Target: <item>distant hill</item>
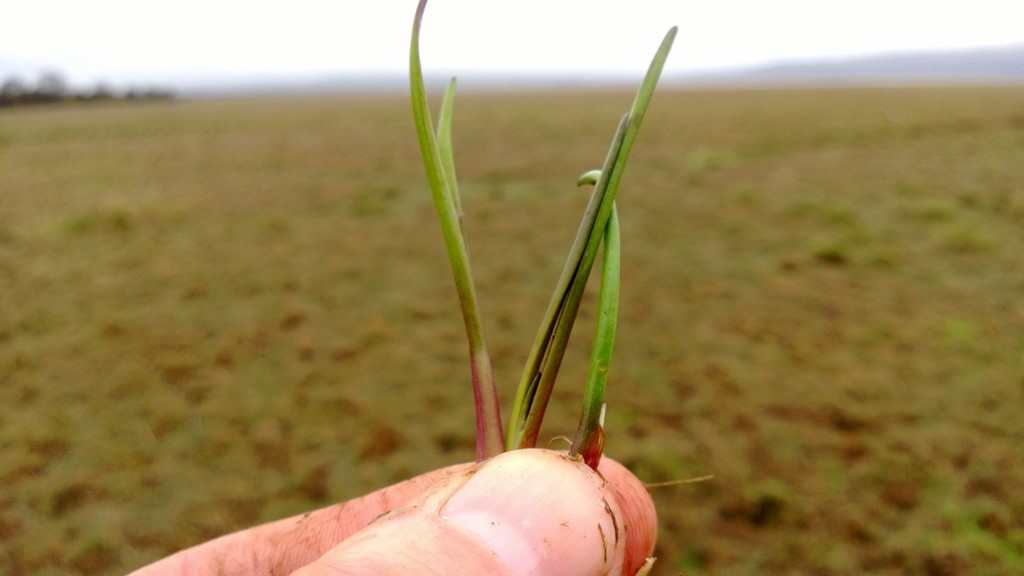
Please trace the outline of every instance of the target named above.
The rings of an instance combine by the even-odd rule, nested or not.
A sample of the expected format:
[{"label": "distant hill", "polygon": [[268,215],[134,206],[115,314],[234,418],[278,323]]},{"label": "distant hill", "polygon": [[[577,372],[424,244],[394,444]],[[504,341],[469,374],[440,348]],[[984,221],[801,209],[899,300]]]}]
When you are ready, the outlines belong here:
[{"label": "distant hill", "polygon": [[[897,53],[835,59],[781,62],[755,67],[692,73],[667,74],[662,84],[685,87],[694,86],[754,86],[947,84],[1024,84],[1024,44],[991,48]],[[482,91],[491,92],[602,88],[620,88],[632,91],[637,78],[624,75],[545,73],[490,74],[477,72],[460,76],[460,88],[462,92]],[[300,83],[287,84],[275,83],[236,85],[235,90],[244,92],[285,93],[387,92],[404,93],[407,89],[407,78],[403,75],[367,75],[363,76],[327,76]],[[431,89],[441,90],[448,76],[438,76],[428,80]],[[229,86],[213,92],[233,91]]]},{"label": "distant hill", "polygon": [[[806,85],[1009,83],[1024,83],[1024,44],[995,48],[891,54],[827,60],[783,62],[757,67],[694,73],[667,74],[663,81],[665,86],[773,86]],[[405,74],[364,74],[360,75],[327,75],[286,82],[272,79],[208,83],[183,87],[184,94],[194,96],[215,96],[253,94],[273,94],[387,93],[404,94],[409,87]],[[535,73],[493,74],[475,72],[460,76],[460,91],[464,93],[477,91],[494,92],[602,88],[634,89],[637,78],[625,75],[609,76],[598,74]],[[442,90],[448,75],[437,75],[428,79],[429,89]]]},{"label": "distant hill", "polygon": [[993,48],[885,54],[873,56],[824,60],[784,62],[758,67],[713,73],[676,76],[673,80],[680,83],[777,84],[944,83],[1024,83],[1024,44]]},{"label": "distant hill", "polygon": [[[999,47],[957,50],[896,53],[858,57],[780,62],[753,67],[693,72],[666,73],[661,85],[683,87],[725,87],[931,84],[1024,84],[1024,43]],[[174,95],[190,98],[263,95],[268,96],[306,94],[365,93],[379,94],[384,93],[405,94],[409,87],[405,73],[328,74],[294,76],[200,77],[172,83]],[[636,74],[619,74],[547,72],[539,73],[493,73],[474,71],[459,76],[461,93],[478,91],[489,92],[567,90],[601,88],[635,89]],[[28,90],[33,84],[18,84],[17,63],[0,59],[0,96],[11,100],[11,93]],[[441,91],[449,76],[445,74],[435,74],[428,79],[428,90]],[[84,92],[111,92],[110,88],[101,84]]]}]

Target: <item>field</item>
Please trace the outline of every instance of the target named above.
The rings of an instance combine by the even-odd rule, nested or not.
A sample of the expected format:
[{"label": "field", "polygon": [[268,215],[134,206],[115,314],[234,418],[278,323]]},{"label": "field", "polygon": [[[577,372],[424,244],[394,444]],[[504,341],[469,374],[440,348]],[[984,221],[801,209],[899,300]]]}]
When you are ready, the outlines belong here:
[{"label": "field", "polygon": [[[119,574],[191,544],[238,528],[346,499],[427,469],[473,458],[472,408],[462,323],[404,96],[101,104],[0,111],[0,572],[7,574]],[[608,391],[607,451],[649,483],[714,474],[711,481],[653,490],[662,523],[656,574],[1024,574],[1024,88],[949,88],[660,91],[655,97],[618,199],[623,231],[623,313]],[[630,93],[461,96],[456,108],[455,142],[468,234],[488,336],[506,408],[586,201],[574,178],[599,164]],[[594,295],[588,294],[543,434],[545,438],[574,431],[594,320]]]}]

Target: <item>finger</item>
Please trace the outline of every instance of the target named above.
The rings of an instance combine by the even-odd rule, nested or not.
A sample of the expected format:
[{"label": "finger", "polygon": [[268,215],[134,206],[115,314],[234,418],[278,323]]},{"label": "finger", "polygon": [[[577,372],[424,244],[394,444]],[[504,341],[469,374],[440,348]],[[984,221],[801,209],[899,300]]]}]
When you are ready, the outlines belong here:
[{"label": "finger", "polygon": [[460,464],[432,471],[353,500],[230,534],[180,552],[137,570],[131,576],[159,576],[167,574],[178,576],[217,574],[221,576],[289,573],[317,559],[342,540],[365,527],[380,514],[402,506],[439,480],[469,467],[469,464]]},{"label": "finger", "polygon": [[626,533],[626,542],[623,574],[632,575],[653,555],[657,539],[657,521],[655,505],[649,491],[642,482],[620,463],[605,456],[601,460],[597,470],[607,481],[621,512]]},{"label": "finger", "polygon": [[634,574],[652,550],[657,528],[652,501],[640,482],[620,465],[612,463],[603,467],[604,479],[581,462],[555,451],[533,449],[511,451],[446,477],[403,508],[394,511],[348,539],[296,575],[306,576],[330,576],[372,574],[478,574],[513,575]]}]

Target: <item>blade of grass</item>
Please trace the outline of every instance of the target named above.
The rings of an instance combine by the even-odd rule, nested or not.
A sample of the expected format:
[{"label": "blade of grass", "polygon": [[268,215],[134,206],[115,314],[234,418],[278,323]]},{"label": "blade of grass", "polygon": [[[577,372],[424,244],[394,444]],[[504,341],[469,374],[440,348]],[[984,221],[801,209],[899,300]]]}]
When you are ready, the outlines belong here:
[{"label": "blade of grass", "polygon": [[604,436],[603,428],[604,396],[616,334],[619,301],[621,260],[620,237],[617,209],[613,203],[612,212],[605,230],[603,245],[601,287],[599,296],[597,326],[584,394],[583,407],[578,428],[569,452],[571,456],[582,455],[587,465],[596,470],[603,452]]},{"label": "blade of grass", "polygon": [[443,98],[439,116],[437,134],[438,150],[445,178],[448,184],[453,204],[461,230],[463,219],[463,214],[455,169],[451,131],[454,107],[454,96],[456,84],[456,79],[452,78],[447,87]]},{"label": "blade of grass", "polygon": [[[592,239],[599,241],[604,232],[593,233],[608,190],[606,178],[601,178],[593,191],[565,265],[530,352],[514,401],[506,442],[507,450],[536,446],[540,426],[571,331],[590,269],[593,263],[593,253],[589,259],[585,256]],[[622,118],[605,162],[606,171],[613,165],[620,151],[628,122],[628,115]]]},{"label": "blade of grass", "polygon": [[[427,0],[421,0],[418,5],[413,26],[410,51],[410,84],[413,114],[422,157],[437,212],[440,220],[443,237],[456,286],[469,344],[470,359],[476,418],[477,441],[476,458],[480,461],[502,452],[502,429],[498,397],[482,327],[477,297],[471,275],[468,254],[462,229],[458,196],[454,181],[454,164],[451,153],[450,140],[451,104],[454,84],[450,84],[445,99],[448,103],[442,112],[442,121],[435,136],[426,96],[419,53],[420,30]],[[443,156],[439,148],[438,140],[448,143]]]},{"label": "blade of grass", "polygon": [[611,213],[614,201],[629,155],[675,37],[677,30],[674,26],[667,33],[657,51],[639,88],[630,112],[620,123],[570,254],[528,358],[514,401],[506,442],[506,449],[535,446],[540,426],[578,309],[579,303]]}]

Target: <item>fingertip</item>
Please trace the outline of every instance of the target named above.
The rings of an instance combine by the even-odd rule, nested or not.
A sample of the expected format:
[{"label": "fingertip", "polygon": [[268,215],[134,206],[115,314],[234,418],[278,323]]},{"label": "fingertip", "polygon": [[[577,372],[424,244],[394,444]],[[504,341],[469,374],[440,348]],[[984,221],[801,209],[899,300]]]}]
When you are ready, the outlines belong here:
[{"label": "fingertip", "polygon": [[626,528],[626,554],[623,574],[631,575],[636,573],[653,553],[657,538],[657,515],[653,500],[648,490],[640,480],[621,464],[605,456],[601,461],[598,470],[605,478],[617,500]]}]

